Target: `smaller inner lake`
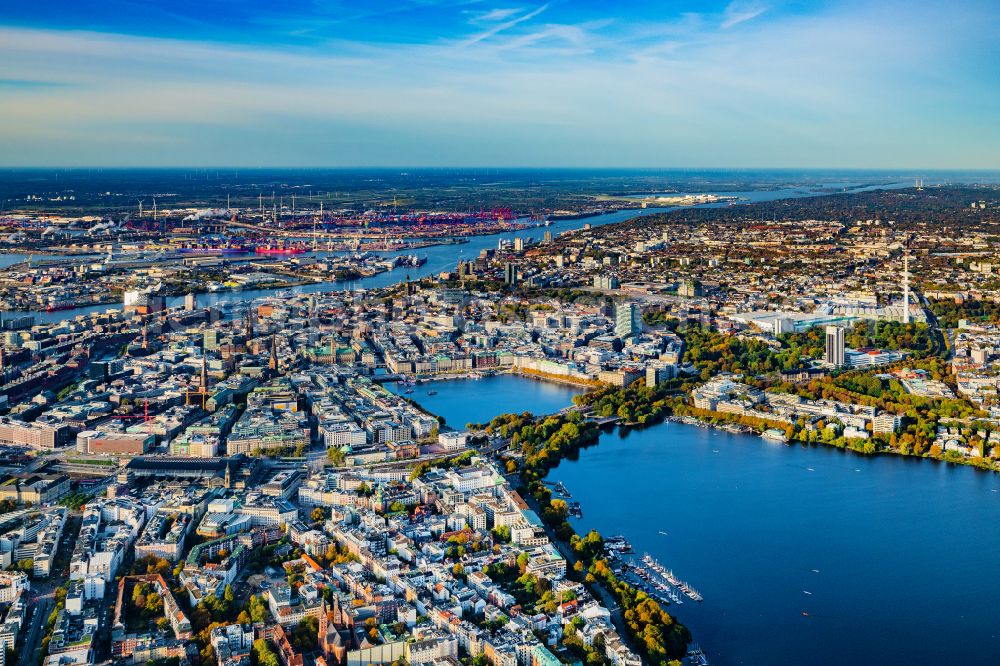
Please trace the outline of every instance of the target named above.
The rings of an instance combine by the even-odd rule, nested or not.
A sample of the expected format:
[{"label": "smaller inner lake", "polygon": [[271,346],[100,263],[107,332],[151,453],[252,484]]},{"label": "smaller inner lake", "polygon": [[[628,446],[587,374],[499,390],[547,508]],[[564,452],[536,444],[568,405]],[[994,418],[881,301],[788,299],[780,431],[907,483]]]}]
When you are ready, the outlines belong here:
[{"label": "smaller inner lake", "polygon": [[542,381],[516,375],[499,375],[477,379],[468,378],[427,382],[412,387],[413,392],[406,395],[404,387],[394,383],[385,384],[387,389],[412,399],[425,409],[435,415],[444,417],[447,425],[456,429],[464,429],[467,423],[484,423],[501,414],[528,411],[538,415],[554,413],[571,405],[573,396],[588,392],[584,388]]}]

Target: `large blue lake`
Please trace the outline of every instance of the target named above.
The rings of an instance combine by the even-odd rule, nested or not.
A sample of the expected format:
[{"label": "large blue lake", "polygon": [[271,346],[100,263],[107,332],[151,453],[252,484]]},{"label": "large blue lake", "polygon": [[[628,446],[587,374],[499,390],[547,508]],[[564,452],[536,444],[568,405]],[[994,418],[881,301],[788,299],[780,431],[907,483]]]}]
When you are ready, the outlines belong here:
[{"label": "large blue lake", "polygon": [[867,458],[830,448],[803,448],[681,424],[665,423],[640,432],[603,434],[600,444],[582,451],[577,461],[564,461],[548,478],[563,481],[585,512],[576,529],[627,535],[638,553],[649,552],[704,594],[705,602],[670,606],[670,611],[688,625],[714,664],[1000,664],[1000,629],[995,611],[1000,607],[1000,477],[969,468],[895,457]]},{"label": "large blue lake", "polygon": [[[786,446],[755,437],[666,422],[643,431],[605,433],[597,445],[582,451],[578,460],[565,460],[548,477],[564,482],[583,507],[584,517],[574,522],[581,533],[594,527],[604,534],[625,534],[639,553],[649,552],[704,594],[705,602],[671,606],[670,611],[689,627],[714,664],[891,664],[1000,663],[1000,631],[996,628],[995,609],[1000,607],[1000,576],[995,575],[1000,549],[1000,476],[942,463],[893,457],[868,458],[835,449]],[[410,397],[457,429],[508,412],[552,413],[569,405],[580,389],[514,376],[502,376],[473,380],[438,381],[416,386]]]}]

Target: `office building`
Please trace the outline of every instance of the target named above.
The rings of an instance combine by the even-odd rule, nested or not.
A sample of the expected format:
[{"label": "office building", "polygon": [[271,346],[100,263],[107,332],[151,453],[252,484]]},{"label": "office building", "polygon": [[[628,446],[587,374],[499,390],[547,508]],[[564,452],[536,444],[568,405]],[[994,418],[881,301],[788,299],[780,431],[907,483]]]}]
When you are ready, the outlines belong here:
[{"label": "office building", "polygon": [[615,333],[618,337],[623,338],[641,333],[643,327],[642,320],[641,310],[638,304],[634,303],[625,303],[615,306]]},{"label": "office building", "polygon": [[593,277],[593,286],[598,289],[611,290],[620,288],[619,280],[615,276],[601,275]]},{"label": "office building", "polygon": [[218,349],[219,347],[218,331],[214,329],[206,329],[203,334],[203,346],[205,350],[214,351]]},{"label": "office building", "polygon": [[52,424],[40,421],[29,423],[13,419],[5,418],[0,421],[0,443],[27,446],[36,449],[53,449],[60,445],[69,434],[69,427],[62,424]]},{"label": "office building", "polygon": [[825,362],[835,367],[842,367],[845,362],[845,336],[843,328],[836,326],[827,326],[826,331]]},{"label": "office building", "polygon": [[517,283],[517,268],[515,264],[511,262],[505,263],[504,272],[504,283],[509,286],[515,286]]},{"label": "office building", "polygon": [[683,280],[678,286],[678,295],[683,297],[692,298],[700,297],[704,295],[704,290],[701,282],[697,280]]}]

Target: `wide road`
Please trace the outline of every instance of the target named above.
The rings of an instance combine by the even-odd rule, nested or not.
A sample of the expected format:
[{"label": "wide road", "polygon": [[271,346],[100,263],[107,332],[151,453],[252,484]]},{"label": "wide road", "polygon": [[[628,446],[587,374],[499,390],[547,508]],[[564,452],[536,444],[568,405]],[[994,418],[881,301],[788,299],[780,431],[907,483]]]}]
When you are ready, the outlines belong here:
[{"label": "wide road", "polygon": [[45,634],[46,623],[55,605],[55,592],[60,583],[65,582],[68,575],[68,569],[71,556],[80,528],[82,512],[77,511],[69,511],[54,557],[51,574],[47,579],[32,581],[32,589],[28,591],[27,605],[32,611],[26,627],[22,631],[23,640],[17,644],[18,654],[17,666],[36,666],[40,644]]},{"label": "wide road", "polygon": [[38,594],[35,590],[28,591],[28,607],[33,609],[23,640],[18,646],[18,659],[17,666],[36,666],[38,657],[39,646],[44,635],[45,624],[54,605],[54,593],[50,588],[47,593]]}]

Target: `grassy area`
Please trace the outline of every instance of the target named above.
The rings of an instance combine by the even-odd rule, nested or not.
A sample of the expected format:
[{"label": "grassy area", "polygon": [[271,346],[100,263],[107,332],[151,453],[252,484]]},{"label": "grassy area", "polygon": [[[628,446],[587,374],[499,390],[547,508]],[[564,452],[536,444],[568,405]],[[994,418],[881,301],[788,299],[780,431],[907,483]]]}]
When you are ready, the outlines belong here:
[{"label": "grassy area", "polygon": [[104,459],[94,459],[72,458],[67,458],[67,463],[101,466],[112,467],[116,465],[115,461]]}]

